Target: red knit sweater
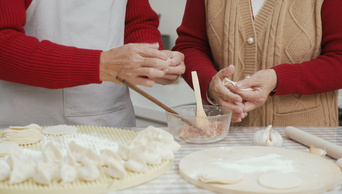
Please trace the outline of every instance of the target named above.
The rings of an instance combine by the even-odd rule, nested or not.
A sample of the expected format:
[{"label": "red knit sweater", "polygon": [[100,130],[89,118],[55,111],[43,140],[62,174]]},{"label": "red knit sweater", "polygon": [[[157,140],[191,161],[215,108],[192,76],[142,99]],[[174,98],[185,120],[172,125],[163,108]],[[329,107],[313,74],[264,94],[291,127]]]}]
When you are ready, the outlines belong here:
[{"label": "red knit sweater", "polygon": [[[280,64],[274,67],[278,77],[278,87],[275,95],[296,94],[312,94],[325,92],[342,88],[342,16],[341,12],[342,8],[342,0],[325,0],[323,4],[321,12],[323,29],[322,48],[322,55],[315,59],[302,63],[293,65],[289,64]],[[176,41],[176,45],[173,49],[184,53],[185,57],[186,71],[183,77],[192,88],[191,71],[195,70],[198,72],[202,95],[202,99],[207,99],[206,96],[208,86],[211,79],[217,72],[214,67],[211,58],[211,52],[206,33],[206,22],[204,1],[196,0],[188,0],[186,6],[183,21],[181,25],[177,30],[179,36]]]},{"label": "red knit sweater", "polygon": [[[101,50],[92,50],[60,45],[54,43],[47,40],[40,41],[34,37],[26,36],[23,26],[25,25],[26,17],[26,10],[33,0],[0,0],[0,79],[3,80],[30,85],[55,89],[75,86],[93,83],[102,83],[99,79],[99,63]],[[149,42],[147,43],[157,42],[161,45],[160,33],[157,28],[159,24],[159,20],[157,15],[151,8],[147,0],[128,0],[127,6],[125,28],[125,37],[124,42],[127,43]]]}]

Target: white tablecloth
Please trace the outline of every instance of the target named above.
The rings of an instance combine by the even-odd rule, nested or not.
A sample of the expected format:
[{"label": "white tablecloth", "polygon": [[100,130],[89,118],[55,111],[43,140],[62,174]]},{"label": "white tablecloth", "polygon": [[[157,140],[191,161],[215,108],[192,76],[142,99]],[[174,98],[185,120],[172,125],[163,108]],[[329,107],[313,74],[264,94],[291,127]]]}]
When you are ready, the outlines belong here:
[{"label": "white tablecloth", "polygon": [[[178,172],[178,166],[181,159],[185,156],[196,151],[215,147],[251,145],[251,139],[255,131],[265,129],[265,127],[260,128],[252,127],[231,127],[228,135],[226,138],[219,142],[208,144],[188,144],[180,142],[182,147],[175,155],[174,165],[170,170],[163,175],[147,183],[128,189],[117,192],[126,194],[131,193],[147,193],[151,194],[162,193],[183,193],[213,193],[213,192],[199,188],[189,183],[180,176]],[[342,127],[337,128],[300,128],[310,133],[336,144],[342,146]],[[309,148],[288,138],[284,134],[284,128],[273,128],[276,130],[283,136],[284,142],[283,146],[284,148],[300,150],[304,152],[309,152]],[[329,194],[342,193],[341,181],[339,186],[329,192]],[[335,163],[335,160],[327,156],[325,157]],[[131,130],[140,130],[142,129],[135,128]]]}]

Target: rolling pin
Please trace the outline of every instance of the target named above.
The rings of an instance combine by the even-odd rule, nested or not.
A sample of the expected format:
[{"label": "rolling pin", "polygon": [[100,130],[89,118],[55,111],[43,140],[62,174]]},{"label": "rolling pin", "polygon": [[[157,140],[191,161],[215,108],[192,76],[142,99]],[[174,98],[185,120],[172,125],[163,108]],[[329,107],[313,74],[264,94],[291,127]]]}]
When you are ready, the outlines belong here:
[{"label": "rolling pin", "polygon": [[313,146],[317,148],[324,149],[327,151],[327,155],[336,159],[342,158],[342,147],[332,143],[328,141],[313,135],[291,126],[287,126],[285,130],[285,135],[290,138],[309,147]]}]

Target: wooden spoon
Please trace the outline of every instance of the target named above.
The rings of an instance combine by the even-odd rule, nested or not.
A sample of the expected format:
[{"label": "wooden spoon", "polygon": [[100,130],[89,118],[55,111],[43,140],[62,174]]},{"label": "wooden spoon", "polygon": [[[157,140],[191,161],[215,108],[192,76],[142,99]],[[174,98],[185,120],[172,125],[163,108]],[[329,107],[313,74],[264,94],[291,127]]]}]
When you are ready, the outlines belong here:
[{"label": "wooden spoon", "polygon": [[206,126],[209,122],[205,117],[207,117],[207,116],[203,108],[203,107],[200,90],[198,77],[196,71],[192,71],[192,78],[193,86],[195,94],[196,102],[196,106],[197,110],[196,111],[196,122],[198,127],[202,127]]}]

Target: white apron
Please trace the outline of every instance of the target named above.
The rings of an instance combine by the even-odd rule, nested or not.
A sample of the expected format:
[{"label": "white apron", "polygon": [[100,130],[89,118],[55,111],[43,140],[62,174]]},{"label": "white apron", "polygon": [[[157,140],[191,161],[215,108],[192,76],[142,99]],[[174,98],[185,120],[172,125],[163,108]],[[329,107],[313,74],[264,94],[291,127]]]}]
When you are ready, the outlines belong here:
[{"label": "white apron", "polygon": [[[62,89],[49,89],[24,85],[5,81],[0,81],[0,127],[7,127],[11,125],[26,125],[32,123],[36,123],[40,125],[74,124],[83,125],[111,126],[116,127],[130,127],[135,126],[135,119],[134,112],[129,95],[129,91],[126,86],[108,82]],[[124,33],[125,13],[127,0],[103,0],[99,1],[93,0],[33,0],[27,11],[27,22],[25,26],[26,34],[42,40],[46,39],[59,44],[82,48],[108,50],[123,45]]]}]

